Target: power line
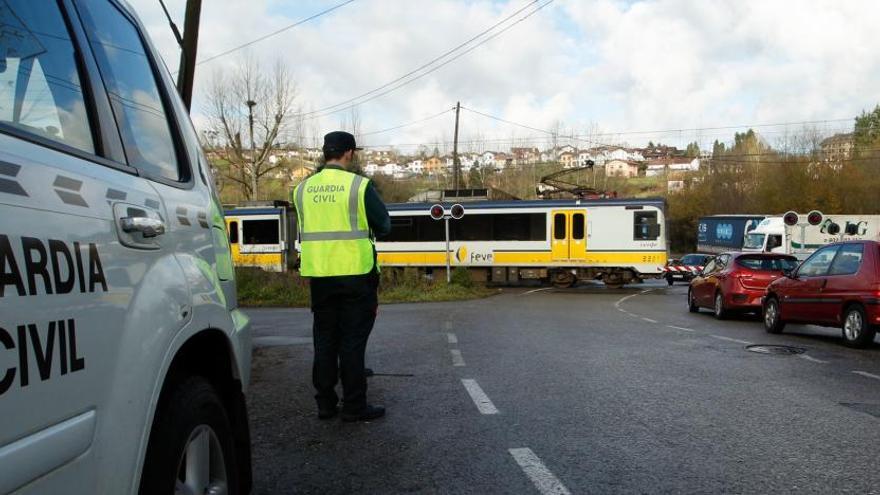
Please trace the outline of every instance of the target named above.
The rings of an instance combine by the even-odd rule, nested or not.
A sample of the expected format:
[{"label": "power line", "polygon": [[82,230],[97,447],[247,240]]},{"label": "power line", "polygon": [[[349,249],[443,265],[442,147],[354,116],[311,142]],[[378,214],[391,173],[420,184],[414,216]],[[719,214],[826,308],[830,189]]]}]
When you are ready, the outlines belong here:
[{"label": "power line", "polygon": [[[434,72],[467,54],[486,43],[496,38],[521,22],[527,19],[554,1],[548,0],[516,21],[451,58],[409,79],[403,80],[433,63],[424,64],[423,67],[414,71],[367,93],[341,103],[303,114],[305,119],[314,119],[324,117],[359,106],[383,96],[414,82],[429,74]],[[478,38],[537,2],[531,2],[530,4],[478,35],[474,39]],[[394,86],[360,101],[356,100],[392,85]],[[437,58],[434,62],[443,58],[455,49]],[[356,102],[349,105],[338,107],[352,101]],[[396,85],[395,81],[403,81]],[[467,41],[463,46],[471,42]]]},{"label": "power line", "polygon": [[329,13],[355,1],[356,0],[347,0],[341,3],[284,27],[255,39],[199,61],[195,65],[201,65],[234,52],[252,45],[300,25]]},{"label": "power line", "polygon": [[360,132],[360,136],[365,136],[378,134],[387,132],[407,127],[428,121],[449,113],[454,110],[454,107],[449,109],[444,110],[433,115],[413,122],[406,123],[380,130],[361,133]]}]

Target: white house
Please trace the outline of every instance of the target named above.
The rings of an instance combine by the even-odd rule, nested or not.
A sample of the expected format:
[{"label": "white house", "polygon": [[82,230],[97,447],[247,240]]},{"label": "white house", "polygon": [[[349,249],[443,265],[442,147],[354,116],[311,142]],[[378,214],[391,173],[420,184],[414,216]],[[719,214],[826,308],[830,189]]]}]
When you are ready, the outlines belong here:
[{"label": "white house", "polygon": [[375,163],[371,163],[373,162],[367,164],[364,168],[364,173],[367,175],[372,176],[380,171],[380,166]]},{"label": "white house", "polygon": [[420,174],[424,173],[424,164],[422,160],[414,160],[408,163],[408,168],[410,172],[416,174]]},{"label": "white house", "polygon": [[585,150],[578,153],[577,160],[578,166],[584,167],[587,166],[589,161],[591,160],[595,162],[594,156],[588,151]]},{"label": "white house", "polygon": [[653,177],[662,175],[666,173],[666,165],[664,164],[652,163],[647,165],[646,172],[646,177]]},{"label": "white house", "polygon": [[381,169],[382,173],[387,176],[394,176],[402,172],[401,167],[396,163],[391,162],[382,166]]},{"label": "white house", "polygon": [[480,164],[484,166],[495,166],[495,152],[488,151],[483,153],[480,157]]}]

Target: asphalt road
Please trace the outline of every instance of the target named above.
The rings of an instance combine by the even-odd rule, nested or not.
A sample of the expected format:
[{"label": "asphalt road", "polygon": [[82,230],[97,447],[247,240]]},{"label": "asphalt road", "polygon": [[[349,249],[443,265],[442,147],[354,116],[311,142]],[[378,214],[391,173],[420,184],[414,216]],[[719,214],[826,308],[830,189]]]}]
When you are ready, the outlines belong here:
[{"label": "asphalt road", "polygon": [[[565,290],[511,290],[485,300],[457,303],[383,305],[367,353],[367,362],[379,375],[370,379],[369,399],[388,406],[388,416],[375,422],[356,424],[317,420],[311,385],[311,318],[308,310],[249,310],[255,329],[254,375],[249,395],[254,455],[256,494],[295,493],[869,493],[880,492],[880,472],[875,465],[880,454],[880,347],[858,351],[841,346],[839,330],[789,325],[783,335],[768,335],[755,317],[716,322],[709,313],[689,314],[685,306],[686,285],[647,284],[613,291],[598,285]],[[747,351],[749,344],[784,344],[806,350],[801,355],[768,355]]]}]

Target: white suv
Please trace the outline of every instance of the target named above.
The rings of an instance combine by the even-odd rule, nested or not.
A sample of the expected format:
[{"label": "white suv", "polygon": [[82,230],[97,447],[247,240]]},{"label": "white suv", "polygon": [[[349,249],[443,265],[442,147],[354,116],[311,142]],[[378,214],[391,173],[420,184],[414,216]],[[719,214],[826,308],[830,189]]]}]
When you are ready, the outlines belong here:
[{"label": "white suv", "polygon": [[251,484],[249,431],[244,395],[249,378],[251,349],[249,320],[236,309],[234,276],[222,212],[197,138],[171,78],[132,10],[116,0],[5,0],[0,3],[0,493],[249,493]]}]

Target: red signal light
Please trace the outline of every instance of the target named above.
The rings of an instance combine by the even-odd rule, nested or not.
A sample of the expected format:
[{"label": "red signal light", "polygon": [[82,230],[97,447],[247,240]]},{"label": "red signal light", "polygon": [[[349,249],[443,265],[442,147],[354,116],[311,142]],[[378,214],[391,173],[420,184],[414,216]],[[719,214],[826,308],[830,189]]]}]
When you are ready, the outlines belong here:
[{"label": "red signal light", "polygon": [[464,207],[460,204],[455,204],[451,207],[451,211],[450,211],[452,218],[457,220],[462,218],[464,215]]},{"label": "red signal light", "polygon": [[445,212],[443,206],[439,204],[434,204],[430,209],[430,216],[435,220],[439,220],[443,219]]},{"label": "red signal light", "polygon": [[788,212],[783,215],[783,220],[786,226],[796,226],[799,221],[799,217],[797,213],[792,211]]},{"label": "red signal light", "polygon": [[810,212],[809,211],[807,219],[809,224],[814,226],[818,225],[822,222],[823,218],[823,214],[816,210],[814,210]]}]

